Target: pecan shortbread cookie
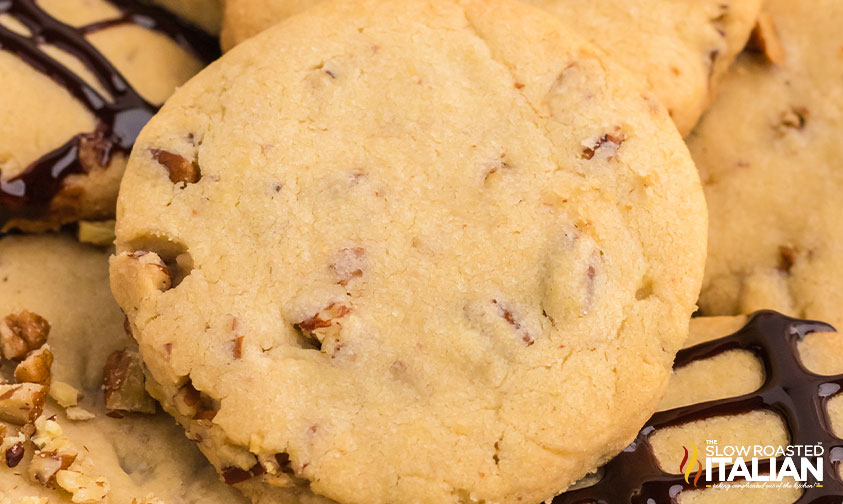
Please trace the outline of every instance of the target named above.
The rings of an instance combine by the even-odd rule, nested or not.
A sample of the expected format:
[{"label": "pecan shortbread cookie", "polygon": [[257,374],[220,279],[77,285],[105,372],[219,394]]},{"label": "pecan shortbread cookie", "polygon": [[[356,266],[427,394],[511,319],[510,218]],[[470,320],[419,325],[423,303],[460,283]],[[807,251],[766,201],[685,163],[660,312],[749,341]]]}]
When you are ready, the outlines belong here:
[{"label": "pecan shortbread cookie", "polygon": [[153,382],[153,394],[190,432],[227,481],[308,501],[355,503],[538,502],[555,494],[625,445],[655,406],[666,382],[674,352],[684,339],[700,281],[705,245],[705,207],[696,172],[680,137],[662,106],[644,96],[633,78],[544,12],[516,1],[360,0],[321,4],[238,46],[178,91],[143,131],[130,160],[118,202],[117,252],[111,263],[112,289],[128,317]]},{"label": "pecan shortbread cookie", "polygon": [[151,0],[152,2],[161,6],[171,11],[202,28],[209,33],[215,34],[219,34],[222,15],[222,4],[223,0]]},{"label": "pecan shortbread cookie", "polygon": [[843,127],[843,52],[843,31],[843,4],[833,0],[788,1],[769,0],[753,41],[753,50],[742,55],[723,83],[721,95],[688,140],[705,188],[710,212],[710,239],[706,275],[700,301],[701,312],[711,315],[728,315],[769,308],[798,317],[824,320],[843,328],[843,187],[843,144],[838,136]]},{"label": "pecan shortbread cookie", "polygon": [[82,219],[112,219],[121,175],[136,134],[173,90],[188,79],[216,54],[214,39],[158,7],[122,0],[10,0],[0,3],[0,149],[0,231],[17,228],[38,232]]},{"label": "pecan shortbread cookie", "polygon": [[[133,342],[124,329],[124,318],[108,289],[107,251],[80,244],[70,237],[59,235],[33,236],[7,236],[0,240],[0,374],[9,381],[0,380],[0,415],[0,502],[48,502],[52,504],[99,502],[122,504],[236,503],[245,500],[230,487],[218,481],[218,475],[166,413],[144,414],[155,411],[154,402],[143,393],[143,375],[137,362],[130,363]],[[9,415],[8,408],[26,403],[11,404],[10,400],[36,389],[36,374],[23,372],[38,354],[28,349],[29,358],[11,353],[16,337],[38,345],[48,345],[53,363],[45,367],[46,386],[29,401],[41,406],[27,410],[27,419]],[[21,385],[10,398],[4,393]],[[131,386],[140,376],[140,390]]]},{"label": "pecan shortbread cookie", "polygon": [[[558,16],[580,34],[605,51],[645,81],[654,94],[665,104],[680,132],[687,134],[693,127],[715,93],[717,84],[746,42],[759,13],[762,0],[636,0],[524,0]],[[221,44],[228,48],[294,14],[323,0],[226,0]]]},{"label": "pecan shortbread cookie", "polygon": [[[843,493],[841,457],[843,452],[843,396],[839,393],[843,384],[843,337],[826,323],[793,319],[769,310],[748,316],[693,318],[687,347],[678,353],[676,368],[660,408],[630,447],[595,475],[582,482],[582,487],[555,498],[552,504],[571,504],[591,501],[620,502],[645,501],[684,504],[782,504],[836,502]],[[768,458],[780,449],[798,454],[790,458],[781,455],[772,467]],[[741,471],[735,453],[741,453],[748,471]],[[807,458],[804,480],[802,476],[802,454]],[[797,451],[808,445],[811,452]],[[721,462],[726,468],[720,476]]]}]

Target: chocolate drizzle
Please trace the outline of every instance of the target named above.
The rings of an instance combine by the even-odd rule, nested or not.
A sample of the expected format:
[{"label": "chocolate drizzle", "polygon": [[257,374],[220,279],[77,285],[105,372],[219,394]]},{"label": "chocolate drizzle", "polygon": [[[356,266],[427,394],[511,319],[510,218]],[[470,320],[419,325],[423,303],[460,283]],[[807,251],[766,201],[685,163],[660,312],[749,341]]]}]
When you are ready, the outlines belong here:
[{"label": "chocolate drizzle", "polygon": [[[46,75],[65,89],[96,117],[96,131],[78,134],[59,147],[30,164],[23,172],[7,180],[0,179],[0,227],[12,218],[36,219],[46,214],[54,197],[62,188],[64,180],[70,175],[88,173],[92,163],[105,167],[116,152],[128,154],[139,132],[158,108],[141,97],[117,70],[84,36],[94,32],[123,24],[134,24],[163,33],[207,63],[218,57],[215,39],[159,8],[144,5],[131,0],[108,0],[122,12],[118,17],[77,28],[56,20],[39,7],[34,0],[0,0],[0,14],[8,14],[27,27],[31,35],[21,35],[0,24],[0,50],[9,51],[37,71]],[[77,58],[93,75],[110,96],[110,101],[68,68],[40,50],[42,44],[53,45]],[[49,111],[43,111],[47,121]]]},{"label": "chocolate drizzle", "polygon": [[[843,375],[823,376],[806,370],[799,357],[797,345],[808,333],[835,331],[830,325],[793,319],[771,311],[761,311],[753,315],[747,325],[735,334],[688,348],[678,352],[675,364],[676,368],[732,350],[746,350],[754,353],[763,362],[766,380],[759,390],[737,397],[705,402],[656,413],[639,433],[634,442],[605,466],[602,479],[593,486],[570,491],[556,497],[551,504],[667,504],[677,502],[677,497],[683,490],[694,489],[693,478],[687,484],[682,475],[672,475],[661,470],[650,444],[650,437],[657,430],[718,416],[736,415],[758,410],[767,410],[782,416],[793,445],[815,445],[821,443],[824,449],[824,486],[805,489],[797,504],[840,504],[843,496],[843,483],[838,474],[838,466],[843,459],[843,441],[832,433],[826,407],[828,399],[843,388]],[[699,489],[716,482],[706,480],[704,473],[699,483]],[[759,463],[760,472],[769,470],[769,461]]]}]

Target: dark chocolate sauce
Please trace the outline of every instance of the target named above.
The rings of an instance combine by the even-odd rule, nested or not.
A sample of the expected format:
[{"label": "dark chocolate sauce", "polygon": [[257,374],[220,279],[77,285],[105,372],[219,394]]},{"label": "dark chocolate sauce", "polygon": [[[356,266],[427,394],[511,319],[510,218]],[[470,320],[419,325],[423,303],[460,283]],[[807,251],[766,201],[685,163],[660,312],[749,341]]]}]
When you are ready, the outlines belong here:
[{"label": "dark chocolate sauce", "polygon": [[[751,351],[762,361],[765,369],[765,382],[759,390],[737,397],[711,401],[656,413],[639,433],[634,442],[605,466],[601,480],[593,486],[567,492],[554,498],[551,504],[676,504],[679,492],[695,488],[692,477],[687,484],[683,476],[668,474],[660,469],[649,441],[652,434],[660,429],[718,416],[735,415],[757,410],[767,410],[782,416],[793,445],[823,445],[825,458],[823,487],[806,488],[796,504],[841,504],[843,500],[843,483],[838,474],[838,465],[843,459],[843,441],[832,433],[826,407],[828,399],[843,388],[843,375],[825,376],[815,374],[806,369],[799,358],[797,343],[810,333],[834,331],[828,324],[793,319],[772,311],[761,311],[753,315],[747,325],[735,334],[688,348],[678,352],[675,364],[676,368],[735,349]],[[717,482],[707,481],[704,473],[698,483],[698,489]],[[769,462],[758,464],[761,471],[769,470]]]},{"label": "dark chocolate sauce", "polygon": [[[0,0],[0,14],[8,14],[27,27],[31,35],[21,35],[0,25],[0,50],[11,52],[36,70],[48,76],[72,95],[96,117],[97,125],[95,131],[76,135],[61,146],[30,164],[22,173],[8,180],[0,180],[0,227],[13,218],[36,219],[46,214],[55,195],[61,190],[64,181],[69,175],[85,173],[91,169],[90,160],[106,167],[116,152],[128,154],[139,132],[156,111],[158,107],[146,101],[99,51],[84,38],[86,34],[123,24],[134,24],[162,32],[207,63],[219,56],[215,39],[163,10],[131,0],[108,0],[122,12],[119,17],[76,28],[56,20],[39,7],[34,0]],[[111,97],[111,102],[69,69],[40,50],[41,44],[51,44],[76,57],[94,76]],[[49,121],[50,111],[43,111],[45,121]],[[95,155],[79,156],[91,152]]]}]

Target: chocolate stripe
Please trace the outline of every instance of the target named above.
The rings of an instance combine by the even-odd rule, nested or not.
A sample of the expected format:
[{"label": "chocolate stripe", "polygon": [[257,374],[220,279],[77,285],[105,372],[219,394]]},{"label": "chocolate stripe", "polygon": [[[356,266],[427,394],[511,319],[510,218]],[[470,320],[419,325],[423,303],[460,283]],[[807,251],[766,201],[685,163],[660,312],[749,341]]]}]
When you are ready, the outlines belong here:
[{"label": "chocolate stripe", "polygon": [[[791,445],[812,445],[821,443],[825,451],[823,487],[806,488],[796,504],[840,504],[843,493],[843,484],[836,470],[843,459],[843,441],[832,433],[826,407],[828,400],[843,387],[843,375],[824,376],[808,371],[800,360],[797,345],[807,334],[834,331],[833,327],[824,323],[798,320],[770,311],[762,311],[754,314],[746,326],[734,334],[682,350],[677,355],[675,367],[680,368],[690,363],[736,349],[752,351],[761,361],[765,369],[765,381],[759,390],[742,396],[711,401],[656,413],[639,433],[634,442],[605,466],[601,480],[593,486],[564,493],[553,499],[552,504],[675,504],[681,491],[695,489],[694,483],[686,483],[682,475],[668,474],[660,469],[650,442],[650,436],[659,429],[719,416],[736,415],[757,410],[767,410],[780,414],[789,432]],[[760,472],[769,470],[769,461],[759,461]],[[702,477],[699,487],[716,483]]]},{"label": "chocolate stripe", "polygon": [[[23,36],[0,25],[0,49],[11,52],[36,70],[48,76],[82,103],[97,119],[96,131],[76,135],[63,145],[30,164],[23,172],[8,180],[0,180],[0,227],[11,219],[19,218],[34,219],[44,216],[69,175],[84,173],[92,168],[81,163],[80,154],[85,143],[90,143],[99,155],[98,163],[106,167],[116,152],[128,155],[141,129],[157,111],[157,107],[146,101],[96,48],[85,39],[85,35],[103,29],[131,23],[164,33],[208,63],[219,55],[214,38],[161,9],[128,0],[108,0],[120,9],[122,16],[79,28],[73,27],[54,19],[31,0],[1,0],[0,14],[9,14],[29,28],[32,36]],[[39,50],[42,44],[52,44],[71,54],[86,66],[113,98],[110,103],[92,87],[63,65]],[[51,111],[44,111],[46,121]]]}]

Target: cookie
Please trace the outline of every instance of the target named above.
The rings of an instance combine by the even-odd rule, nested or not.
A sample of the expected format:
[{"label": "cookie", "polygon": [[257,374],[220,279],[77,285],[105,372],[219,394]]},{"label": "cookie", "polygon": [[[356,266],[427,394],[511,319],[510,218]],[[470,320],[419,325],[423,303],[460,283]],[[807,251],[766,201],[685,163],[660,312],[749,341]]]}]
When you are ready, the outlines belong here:
[{"label": "cookie", "polygon": [[[102,388],[104,371],[111,355],[135,344],[123,329],[123,315],[110,295],[107,276],[107,251],[79,244],[72,238],[61,235],[9,236],[0,239],[0,341],[5,351],[7,317],[26,311],[44,318],[48,324],[46,341],[54,358],[50,373],[50,396],[65,402],[66,409],[50,398],[46,402],[43,413],[35,424],[41,428],[35,437],[51,435],[53,446],[60,440],[62,447],[79,452],[73,469],[102,483],[108,490],[106,498],[86,501],[78,491],[75,502],[142,503],[236,503],[244,500],[234,490],[219,481],[216,473],[170,417],[162,412],[153,415],[122,413],[108,409]],[[71,503],[71,496],[61,484],[49,489],[28,475],[33,467],[34,444],[24,441],[16,459],[13,439],[22,426],[11,424],[5,416],[0,423],[2,453],[0,457],[0,502],[16,504],[26,497],[41,497],[53,504]],[[6,355],[0,362],[0,372],[12,381],[21,377],[5,374],[16,365]],[[4,416],[6,403],[0,399],[0,417]],[[45,421],[55,415],[55,425]]]},{"label": "cookie", "polygon": [[[682,0],[676,1],[652,0],[631,2],[622,0],[525,0],[562,18],[580,33],[643,79],[657,97],[662,100],[683,136],[690,131],[708,105],[722,76],[746,42],[759,13],[762,0]],[[274,24],[317,3],[322,0],[226,0],[222,44],[228,48]]]},{"label": "cookie", "polygon": [[839,49],[843,42],[839,27],[843,19],[843,4],[832,1],[793,2],[773,0],[766,3],[764,20],[752,46],[760,49],[743,54],[724,81],[721,95],[687,141],[703,180],[710,212],[710,239],[705,281],[700,300],[701,312],[710,315],[730,315],[768,308],[802,318],[826,320],[836,327],[843,327],[843,239],[843,202],[839,195],[843,187],[840,164],[843,148],[837,134],[843,127],[843,99],[838,84],[843,76],[843,60]]},{"label": "cookie", "polygon": [[171,11],[202,28],[209,33],[214,34],[219,34],[222,15],[222,0],[153,0],[153,2]]},{"label": "cookie", "polygon": [[136,135],[165,99],[215,55],[215,40],[160,9],[125,0],[13,0],[0,4],[0,87],[4,88],[0,102],[0,190],[0,230],[16,228],[37,232],[81,219],[103,219],[113,217],[119,182]]},{"label": "cookie", "polygon": [[665,387],[674,352],[685,338],[703,266],[706,215],[696,170],[664,108],[641,92],[633,78],[541,10],[510,0],[447,1],[360,0],[321,4],[238,46],[179,90],[145,128],[132,153],[118,202],[117,253],[111,263],[112,290],[127,316],[156,389],[152,393],[189,431],[229,483],[274,487],[287,499],[308,502],[378,503],[537,502],[552,496],[625,445],[652,410]]},{"label": "cookie", "polygon": [[[840,462],[843,458],[843,396],[837,394],[843,385],[843,339],[829,324],[793,319],[768,310],[748,316],[693,318],[688,346],[678,354],[676,369],[660,408],[631,446],[603,468],[597,482],[555,498],[553,504],[569,504],[602,499],[607,502],[637,502],[637,498],[658,502],[729,504],[734,503],[780,504],[834,502],[843,494]],[[822,459],[822,476],[806,471],[806,480],[785,473],[788,457],[782,456],[772,465],[763,450],[770,448],[769,454],[789,446],[820,446],[823,452],[808,456],[806,463],[792,457],[797,472],[808,466],[816,469]],[[755,450],[762,446],[762,455],[754,463],[752,454],[742,456],[750,472],[755,463],[759,477],[769,476],[773,467],[783,475],[782,480],[761,481],[750,473],[727,482],[736,459],[729,450]],[[729,457],[725,479],[718,475],[721,463],[713,457]],[[707,472],[710,457],[713,471]]]}]

